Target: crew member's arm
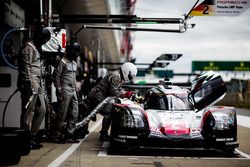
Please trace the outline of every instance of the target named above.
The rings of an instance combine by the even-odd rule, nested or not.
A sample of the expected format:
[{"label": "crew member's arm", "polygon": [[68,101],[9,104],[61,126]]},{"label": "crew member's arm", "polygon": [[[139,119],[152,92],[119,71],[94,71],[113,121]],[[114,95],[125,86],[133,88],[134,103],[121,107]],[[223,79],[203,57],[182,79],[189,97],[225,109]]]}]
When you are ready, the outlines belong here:
[{"label": "crew member's arm", "polygon": [[110,82],[109,89],[109,95],[112,96],[116,96],[116,97],[120,96],[121,92],[120,88],[121,86],[121,84],[120,77],[116,75],[112,75],[114,76],[111,76],[110,80],[109,84]]},{"label": "crew member's arm", "polygon": [[62,58],[57,65],[57,66],[54,71],[53,74],[53,81],[56,88],[56,94],[59,101],[62,100],[63,96],[62,98],[62,87],[61,78],[62,74],[65,64],[63,60],[63,58]]},{"label": "crew member's arm", "polygon": [[21,51],[21,56],[19,68],[22,68],[19,71],[21,74],[23,82],[24,80],[23,87],[26,91],[27,89],[27,94],[28,92],[31,96],[34,89],[34,84],[32,82],[31,68],[32,60],[34,56],[34,51],[32,47],[28,45],[26,45]]}]

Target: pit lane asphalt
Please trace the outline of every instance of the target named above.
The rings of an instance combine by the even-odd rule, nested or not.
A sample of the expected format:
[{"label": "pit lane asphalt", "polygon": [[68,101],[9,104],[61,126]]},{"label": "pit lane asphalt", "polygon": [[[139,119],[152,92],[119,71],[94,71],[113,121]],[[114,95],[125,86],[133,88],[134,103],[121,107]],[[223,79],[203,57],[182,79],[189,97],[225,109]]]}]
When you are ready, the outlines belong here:
[{"label": "pit lane asphalt", "polygon": [[[250,167],[250,129],[239,125],[238,128],[238,141],[240,146],[232,157],[213,150],[188,150],[184,149],[174,150],[149,150],[126,152],[121,152],[109,154],[108,149],[109,142],[102,142],[98,141],[100,126],[101,128],[101,117],[98,116],[97,122],[91,122],[90,127],[90,134],[78,144],[65,144],[43,143],[44,147],[39,150],[32,150],[30,154],[22,157],[18,165],[13,165],[20,167],[41,167],[45,166],[54,167],[60,166],[61,167],[136,167],[140,166],[147,167],[201,167],[209,167],[213,166],[228,167]],[[240,109],[238,114],[245,113],[250,113],[250,110]],[[248,124],[250,124],[250,117],[248,117]],[[249,114],[243,114],[246,116]]]}]

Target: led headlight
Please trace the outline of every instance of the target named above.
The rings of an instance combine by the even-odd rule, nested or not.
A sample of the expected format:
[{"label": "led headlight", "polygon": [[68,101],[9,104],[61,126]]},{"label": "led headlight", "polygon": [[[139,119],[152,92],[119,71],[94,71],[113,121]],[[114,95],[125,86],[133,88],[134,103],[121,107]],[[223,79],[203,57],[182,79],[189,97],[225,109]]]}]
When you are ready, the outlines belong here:
[{"label": "led headlight", "polygon": [[216,115],[215,118],[215,127],[217,130],[221,130],[230,129],[235,123],[235,114],[233,113],[229,113],[231,114],[224,114]]},{"label": "led headlight", "polygon": [[127,112],[123,117],[123,126],[133,128],[133,127],[138,128],[143,128],[145,125],[143,119],[144,116],[143,115],[140,111],[139,109],[133,108],[134,109],[130,111],[132,112]]},{"label": "led headlight", "polygon": [[134,126],[138,128],[142,128],[145,127],[144,122],[142,118],[142,115],[134,115]]}]

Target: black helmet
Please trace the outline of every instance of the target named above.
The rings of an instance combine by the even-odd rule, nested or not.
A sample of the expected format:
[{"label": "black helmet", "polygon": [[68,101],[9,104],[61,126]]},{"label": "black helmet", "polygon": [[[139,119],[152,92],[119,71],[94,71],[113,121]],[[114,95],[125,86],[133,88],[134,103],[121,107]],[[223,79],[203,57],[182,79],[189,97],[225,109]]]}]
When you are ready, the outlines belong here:
[{"label": "black helmet", "polygon": [[80,45],[76,42],[74,42],[73,45],[73,51],[76,52],[80,52]]},{"label": "black helmet", "polygon": [[50,30],[46,27],[45,27],[44,23],[41,22],[37,20],[35,20],[31,26],[31,32],[32,30],[31,38],[33,38],[34,42],[35,40],[37,44],[41,45],[46,43],[46,42],[50,40],[51,36]]},{"label": "black helmet", "polygon": [[79,44],[76,42],[72,42],[74,43],[68,43],[66,47],[66,53],[68,58],[70,59],[74,59],[78,57],[80,53],[80,49],[81,49]]},{"label": "black helmet", "polygon": [[51,38],[51,34],[49,29],[46,27],[45,27],[41,29],[41,35],[42,35],[44,39],[49,40]]},{"label": "black helmet", "polygon": [[35,42],[37,44],[41,46],[42,45],[49,41],[51,37],[51,34],[48,28],[44,27],[45,28],[39,28],[34,31],[33,39]]}]

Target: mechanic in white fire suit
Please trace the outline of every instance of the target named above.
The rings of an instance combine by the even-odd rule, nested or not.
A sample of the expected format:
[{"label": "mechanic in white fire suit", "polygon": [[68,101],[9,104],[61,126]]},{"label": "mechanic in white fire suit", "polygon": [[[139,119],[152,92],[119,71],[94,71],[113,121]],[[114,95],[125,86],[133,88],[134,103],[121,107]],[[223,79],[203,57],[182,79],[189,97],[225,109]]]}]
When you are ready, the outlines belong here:
[{"label": "mechanic in white fire suit", "polygon": [[[108,73],[97,85],[92,88],[88,95],[87,100],[88,98],[88,103],[89,109],[92,109],[100,103],[107,97],[112,96],[119,97],[121,94],[121,85],[122,83],[132,81],[137,74],[137,69],[136,67],[133,63],[127,62],[123,64],[122,64],[120,68],[112,73]],[[111,111],[112,105],[113,104],[109,103],[100,111],[100,114],[103,115],[102,126],[102,128],[100,132],[100,136],[99,140],[102,141],[106,141],[110,139],[110,136],[108,135],[108,131],[111,124]]]},{"label": "mechanic in white fire suit", "polygon": [[49,30],[47,28],[43,28],[41,24],[37,23],[36,25],[31,26],[32,38],[26,41],[22,46],[19,53],[18,60],[18,77],[17,86],[21,94],[21,105],[22,109],[20,121],[20,127],[26,129],[30,130],[31,134],[31,149],[38,149],[42,147],[40,140],[38,136],[39,128],[44,118],[46,110],[45,97],[45,87],[43,78],[45,74],[45,68],[42,60],[40,55],[41,47],[44,44],[49,40],[51,35]]},{"label": "mechanic in white fire suit", "polygon": [[60,143],[68,142],[72,143],[79,142],[74,138],[73,134],[75,130],[75,124],[78,118],[78,103],[76,85],[76,79],[77,65],[76,60],[80,53],[80,47],[78,43],[72,42],[67,45],[66,49],[66,53],[64,57],[60,60],[57,66],[54,71],[53,75],[54,83],[56,88],[56,92],[58,104],[57,116],[55,124],[55,130],[52,136],[52,141]]}]

